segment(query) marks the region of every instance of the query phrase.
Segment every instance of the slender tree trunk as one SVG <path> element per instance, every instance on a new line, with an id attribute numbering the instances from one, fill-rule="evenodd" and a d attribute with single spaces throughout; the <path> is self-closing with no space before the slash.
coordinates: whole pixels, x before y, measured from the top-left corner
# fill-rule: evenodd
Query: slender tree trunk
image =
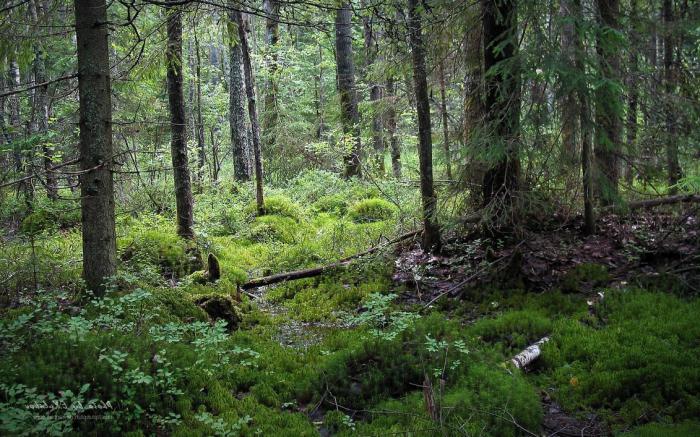
<path id="1" fill-rule="evenodd" d="M 411 47 L 414 81 L 416 93 L 416 105 L 418 118 L 419 138 L 418 152 L 419 156 L 420 180 L 423 214 L 424 228 L 422 246 L 425 251 L 439 252 L 441 248 L 440 233 L 437 218 L 437 198 L 433 184 L 432 151 L 432 140 L 430 112 L 427 84 L 427 77 L 425 61 L 425 49 L 423 45 L 420 13 L 418 9 L 418 0 L 408 0 L 409 14 L 409 38 Z"/>
<path id="2" fill-rule="evenodd" d="M 569 170 L 576 164 L 578 149 L 577 145 L 579 129 L 580 110 L 573 87 L 574 86 L 568 84 L 572 82 L 571 75 L 577 75 L 582 73 L 573 68 L 576 61 L 576 39 L 578 36 L 576 32 L 576 26 L 572 19 L 576 17 L 573 14 L 574 5 L 572 4 L 578 0 L 561 0 L 559 15 L 562 21 L 561 48 L 563 62 L 574 71 L 567 74 L 567 80 L 560 90 L 561 94 L 560 101 L 562 129 L 562 150 L 563 162 L 568 166 Z"/>
<path id="3" fill-rule="evenodd" d="M 396 179 L 400 179 L 401 175 L 401 153 L 400 146 L 397 134 L 397 121 L 396 108 L 397 102 L 395 78 L 390 74 L 387 79 L 386 84 L 387 103 L 386 108 L 386 113 L 385 117 L 389 136 L 392 167 L 393 174 Z"/>
<path id="4" fill-rule="evenodd" d="M 36 114 L 36 131 L 41 135 L 47 135 L 49 126 L 49 117 L 48 84 L 35 89 L 34 100 L 34 111 Z M 46 183 L 47 197 L 52 200 L 56 200 L 58 196 L 57 181 L 55 175 L 50 169 L 53 164 L 53 149 L 46 145 L 46 140 L 44 140 L 42 146 L 43 164 L 46 175 Z M 35 42 L 34 49 L 35 58 L 33 64 L 34 75 L 36 83 L 44 83 L 47 81 L 46 74 L 46 53 L 43 46 L 43 42 Z M 39 0 L 31 0 L 29 4 L 29 8 L 32 21 L 38 25 L 41 17 L 47 12 Z"/>
<path id="5" fill-rule="evenodd" d="M 596 93 L 596 134 L 595 149 L 597 193 L 602 206 L 612 205 L 618 201 L 619 164 L 618 157 L 621 151 L 621 139 L 622 123 L 620 103 L 621 97 L 618 87 L 615 83 L 620 81 L 620 70 L 619 49 L 616 42 L 616 36 L 609 31 L 620 31 L 618 19 L 619 15 L 619 0 L 597 0 L 602 28 L 597 39 L 597 50 L 601 75 L 606 81 L 603 85 L 599 86 Z"/>
<path id="6" fill-rule="evenodd" d="M 638 5 L 638 0 L 631 0 L 630 5 L 630 17 L 632 24 L 629 32 L 629 36 L 631 47 L 629 51 L 628 97 L 628 103 L 626 123 L 626 143 L 625 180 L 627 185 L 631 187 L 634 181 L 635 163 L 635 158 L 637 154 L 636 145 L 638 126 L 637 120 L 638 112 L 638 100 L 639 96 L 637 75 L 639 74 L 638 67 L 638 61 L 639 39 L 634 25 L 638 19 L 637 13 Z"/>
<path id="7" fill-rule="evenodd" d="M 82 172 L 80 176 L 83 249 L 83 275 L 88 289 L 99 295 L 103 293 L 105 280 L 116 273 L 117 267 L 113 182 L 111 170 L 113 163 L 111 108 L 111 95 L 107 9 L 105 0 L 74 0 L 77 45 L 80 128 L 80 165 Z"/>
<path id="8" fill-rule="evenodd" d="M 260 132 L 256 105 L 255 84 L 246 32 L 241 12 L 234 12 L 238 29 L 240 43 L 244 70 L 249 117 L 251 125 L 254 160 L 254 167 L 256 187 L 256 199 L 257 211 L 259 215 L 265 214 L 263 184 L 263 171 L 260 140 Z"/>
<path id="9" fill-rule="evenodd" d="M 181 12 L 178 6 L 168 6 L 167 32 L 168 36 L 166 55 L 167 65 L 167 83 L 171 123 L 171 149 L 176 201 L 177 229 L 178 236 L 192 240 L 195 236 L 193 226 L 193 202 L 187 152 L 186 131 L 186 123 L 184 107 L 182 63 L 182 29 Z"/>
<path id="10" fill-rule="evenodd" d="M 492 155 L 498 158 L 490 163 L 483 180 L 483 203 L 487 205 L 498 199 L 497 210 L 509 205 L 519 186 L 520 164 L 518 154 L 518 143 L 520 100 L 518 67 L 511 64 L 504 68 L 498 68 L 495 73 L 491 72 L 486 81 L 484 107 L 487 126 L 491 133 L 494 151 Z M 482 0 L 483 14 L 484 49 L 484 69 L 487 75 L 492 68 L 503 66 L 503 62 L 511 60 L 515 55 L 517 44 L 517 4 L 515 0 Z"/>
<path id="11" fill-rule="evenodd" d="M 593 192 L 594 184 L 592 158 L 593 136 L 593 124 L 591 114 L 588 86 L 588 79 L 576 88 L 579 106 L 579 120 L 581 128 L 581 159 L 584 213 L 584 234 L 589 235 L 595 233 L 595 218 L 593 204 Z M 584 63 L 585 49 L 582 38 L 584 25 L 584 19 L 581 0 L 571 0 L 572 15 L 575 20 L 574 65 L 575 71 L 586 72 Z"/>
<path id="12" fill-rule="evenodd" d="M 675 96 L 676 92 L 676 84 L 675 71 L 673 59 L 675 44 L 674 37 L 674 17 L 673 4 L 671 0 L 663 0 L 663 14 L 665 27 L 664 32 L 664 81 L 666 96 L 666 154 L 669 189 L 670 194 L 677 194 L 677 189 L 675 186 L 682 177 L 682 173 L 678 157 L 678 144 L 677 113 L 674 111 L 676 102 Z"/>
<path id="13" fill-rule="evenodd" d="M 197 176 L 197 180 L 199 184 L 203 183 L 204 175 L 204 170 L 206 163 L 205 134 L 202 113 L 202 109 L 201 76 L 201 59 L 199 42 L 195 29 L 194 36 L 195 41 L 196 77 L 196 92 L 197 96 L 196 101 L 196 130 L 198 157 Z"/>
<path id="14" fill-rule="evenodd" d="M 13 154 L 15 169 L 18 175 L 24 175 L 24 161 L 21 146 L 19 140 L 22 129 L 21 122 L 21 112 L 19 96 L 17 93 L 8 97 L 9 116 L 10 126 L 10 141 L 13 142 Z M 9 64 L 9 79 L 11 87 L 15 89 L 19 88 L 21 83 L 20 73 L 18 64 L 13 58 Z M 17 185 L 18 192 L 26 192 L 26 183 L 21 183 Z"/>
<path id="15" fill-rule="evenodd" d="M 276 142 L 279 115 L 277 102 L 278 88 L 277 72 L 279 67 L 278 62 L 277 46 L 279 39 L 279 17 L 280 5 L 277 0 L 263 0 L 263 8 L 267 16 L 266 18 L 265 41 L 269 52 L 268 73 L 264 105 L 263 135 L 265 139 L 265 147 L 266 153 L 272 153 Z"/>
<path id="16" fill-rule="evenodd" d="M 250 180 L 250 174 L 248 162 L 248 144 L 245 109 L 245 86 L 242 69 L 243 63 L 240 43 L 238 40 L 238 35 L 233 26 L 238 26 L 234 12 L 229 11 L 229 50 L 230 56 L 229 69 L 229 118 L 234 169 L 234 176 L 237 181 L 246 181 Z"/>
<path id="17" fill-rule="evenodd" d="M 317 124 L 318 122 L 316 133 L 316 139 L 320 140 L 325 130 L 323 113 L 324 103 L 323 80 L 323 47 L 319 43 L 318 48 L 319 59 L 318 62 L 318 74 L 316 77 L 315 104 Z"/>
<path id="18" fill-rule="evenodd" d="M 341 117 L 345 139 L 344 147 L 347 141 L 351 142 L 350 151 L 344 156 L 345 166 L 345 178 L 361 175 L 361 167 L 360 160 L 361 146 L 359 126 L 359 116 L 355 83 L 352 43 L 351 11 L 349 2 L 345 1 L 336 12 L 335 26 L 336 34 L 336 53 L 338 84 L 338 90 L 340 95 L 341 111 Z"/>
<path id="19" fill-rule="evenodd" d="M 369 99 L 371 106 L 372 119 L 371 122 L 372 140 L 377 170 L 383 175 L 385 171 L 385 164 L 384 160 L 385 150 L 382 128 L 381 112 L 377 106 L 381 99 L 381 88 L 379 83 L 373 77 L 372 67 L 377 59 L 378 53 L 377 39 L 371 16 L 367 15 L 363 17 L 363 23 L 366 63 L 365 66 L 365 77 L 369 85 L 370 91 Z"/>
<path id="20" fill-rule="evenodd" d="M 451 154 L 450 151 L 449 134 L 448 115 L 447 108 L 446 91 L 444 67 L 444 63 L 440 61 L 439 68 L 439 73 L 440 95 L 441 98 L 440 109 L 442 117 L 443 145 L 446 167 L 446 176 L 448 180 L 452 180 Z"/>

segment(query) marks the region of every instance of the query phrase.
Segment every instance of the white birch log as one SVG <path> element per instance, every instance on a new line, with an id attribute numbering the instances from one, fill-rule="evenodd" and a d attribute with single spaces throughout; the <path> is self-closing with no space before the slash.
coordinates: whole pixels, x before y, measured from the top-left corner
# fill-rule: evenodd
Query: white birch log
<path id="1" fill-rule="evenodd" d="M 531 345 L 512 358 L 511 362 L 518 368 L 522 368 L 528 365 L 539 357 L 541 353 L 541 349 L 540 346 L 549 341 L 549 337 L 544 337 L 532 345 Z"/>

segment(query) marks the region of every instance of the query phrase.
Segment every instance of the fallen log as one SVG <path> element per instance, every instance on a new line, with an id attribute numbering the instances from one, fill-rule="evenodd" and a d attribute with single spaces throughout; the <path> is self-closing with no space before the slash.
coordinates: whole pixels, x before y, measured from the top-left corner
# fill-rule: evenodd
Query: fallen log
<path id="1" fill-rule="evenodd" d="M 356 259 L 373 253 L 385 247 L 408 239 L 422 232 L 422 230 L 419 230 L 406 233 L 392 240 L 380 245 L 375 246 L 365 251 L 342 259 L 327 265 L 277 274 L 253 279 L 239 286 L 242 290 L 246 290 L 278 283 L 293 280 L 315 277 L 320 275 L 327 271 L 346 266 Z"/>
<path id="2" fill-rule="evenodd" d="M 523 368 L 525 367 L 534 361 L 540 356 L 541 352 L 540 346 L 549 341 L 549 337 L 544 337 L 538 341 L 525 349 L 511 359 L 511 363 L 517 368 Z"/>
<path id="3" fill-rule="evenodd" d="M 690 194 L 692 195 L 678 195 L 662 197 L 646 200 L 641 201 L 631 202 L 627 205 L 629 209 L 640 209 L 672 204 L 679 203 L 700 202 L 700 195 Z"/>

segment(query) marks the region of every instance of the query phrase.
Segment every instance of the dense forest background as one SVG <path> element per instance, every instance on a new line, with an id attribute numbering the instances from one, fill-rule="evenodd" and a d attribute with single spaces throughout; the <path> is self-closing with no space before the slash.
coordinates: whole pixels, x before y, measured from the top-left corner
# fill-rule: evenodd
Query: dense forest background
<path id="1" fill-rule="evenodd" d="M 475 435 L 689 435 L 700 432 L 700 393 L 698 332 L 700 157 L 700 4 L 686 0 L 344 0 L 5 0 L 0 7 L 0 432 L 15 435 L 96 433 L 143 435 Z"/>

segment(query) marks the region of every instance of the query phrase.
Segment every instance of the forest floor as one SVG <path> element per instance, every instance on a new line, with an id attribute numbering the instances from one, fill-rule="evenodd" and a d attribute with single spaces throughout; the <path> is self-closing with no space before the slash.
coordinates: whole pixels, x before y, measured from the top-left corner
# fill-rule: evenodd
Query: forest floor
<path id="1" fill-rule="evenodd" d="M 472 229 L 451 231 L 441 256 L 423 254 L 415 241 L 406 241 L 317 277 L 247 290 L 238 302 L 236 285 L 250 278 L 326 264 L 364 250 L 411 228 L 413 213 L 379 197 L 402 199 L 397 205 L 418 204 L 407 189 L 398 185 L 375 187 L 341 181 L 327 174 L 311 174 L 268 196 L 268 216 L 255 217 L 248 192 L 224 189 L 197 197 L 198 249 L 218 256 L 223 277 L 209 284 L 194 270 L 188 244 L 176 238 L 169 214 L 121 214 L 118 223 L 120 270 L 106 297 L 88 300 L 81 295 L 79 233 L 69 212 L 61 211 L 22 222 L 15 232 L 5 234 L 0 278 L 3 288 L 0 327 L 0 433 L 12 435 L 95 433 L 134 435 L 495 435 L 700 435 L 700 299 L 700 229 L 697 209 L 664 207 L 640 213 L 602 216 L 596 236 L 582 237 L 579 221 L 553 216 L 511 238 L 489 238 Z M 547 335 L 541 356 L 523 371 L 506 364 L 517 353 Z M 49 412 L 41 406 L 54 400 L 70 405 L 110 405 L 98 413 L 100 420 L 80 419 L 80 408 Z"/>

